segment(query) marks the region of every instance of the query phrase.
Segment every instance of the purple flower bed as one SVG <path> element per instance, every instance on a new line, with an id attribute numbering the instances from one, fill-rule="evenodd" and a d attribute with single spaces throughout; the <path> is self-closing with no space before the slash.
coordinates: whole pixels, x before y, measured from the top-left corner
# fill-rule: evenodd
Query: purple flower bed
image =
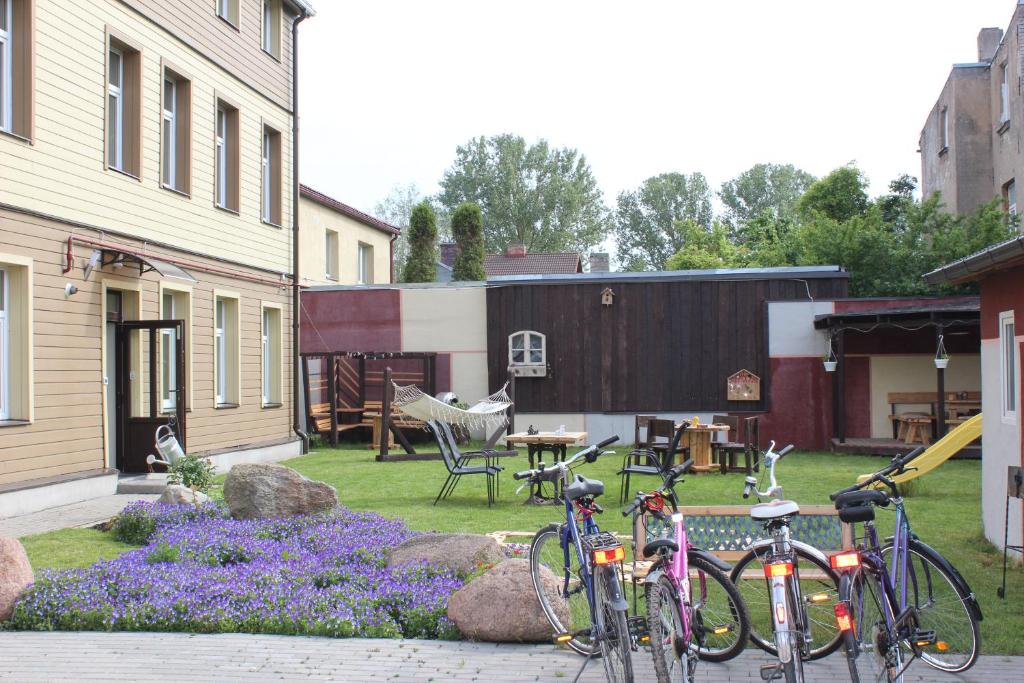
<path id="1" fill-rule="evenodd" d="M 266 633 L 329 636 L 449 638 L 458 634 L 445 615 L 448 598 L 463 582 L 451 573 L 423 564 L 386 569 L 384 559 L 388 549 L 413 535 L 402 522 L 342 509 L 330 515 L 273 520 L 238 521 L 228 518 L 223 508 L 210 504 L 202 508 L 142 503 L 129 506 L 121 516 L 122 523 L 153 529 L 145 546 L 82 570 L 45 571 L 17 603 L 11 628 L 39 630 L 120 630 Z"/>

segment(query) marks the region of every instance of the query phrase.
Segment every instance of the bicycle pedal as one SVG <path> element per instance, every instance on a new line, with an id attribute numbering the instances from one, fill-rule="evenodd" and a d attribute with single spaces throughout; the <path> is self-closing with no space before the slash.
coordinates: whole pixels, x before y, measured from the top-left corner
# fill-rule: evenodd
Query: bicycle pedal
<path id="1" fill-rule="evenodd" d="M 771 681 L 783 678 L 784 674 L 783 668 L 781 663 L 768 663 L 770 664 L 765 664 L 760 667 L 760 676 L 763 681 Z"/>
<path id="2" fill-rule="evenodd" d="M 918 648 L 928 647 L 937 643 L 937 638 L 934 630 L 925 630 L 919 629 L 914 632 L 912 640 Z"/>
<path id="3" fill-rule="evenodd" d="M 634 616 L 627 619 L 628 626 L 630 634 L 640 643 L 645 643 L 649 642 L 650 638 L 647 620 L 644 616 Z"/>

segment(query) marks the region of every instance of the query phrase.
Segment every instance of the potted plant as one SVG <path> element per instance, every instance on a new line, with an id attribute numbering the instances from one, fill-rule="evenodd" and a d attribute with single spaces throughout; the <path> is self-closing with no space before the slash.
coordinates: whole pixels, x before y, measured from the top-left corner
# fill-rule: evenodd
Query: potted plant
<path id="1" fill-rule="evenodd" d="M 943 335 L 939 335 L 939 339 L 936 354 L 934 359 L 934 363 L 937 369 L 945 369 L 948 365 L 950 358 L 944 346 Z"/>
<path id="2" fill-rule="evenodd" d="M 837 359 L 833 350 L 831 336 L 829 336 L 827 340 L 827 345 L 825 354 L 823 356 L 822 361 L 826 372 L 831 373 L 835 371 L 837 366 Z"/>

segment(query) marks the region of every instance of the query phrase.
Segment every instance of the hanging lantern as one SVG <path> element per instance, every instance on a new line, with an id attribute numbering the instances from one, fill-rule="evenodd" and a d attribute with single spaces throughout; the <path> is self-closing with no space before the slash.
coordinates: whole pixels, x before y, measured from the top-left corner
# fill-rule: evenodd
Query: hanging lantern
<path id="1" fill-rule="evenodd" d="M 826 372 L 831 373 L 835 371 L 837 366 L 837 359 L 832 346 L 832 334 L 830 333 L 827 338 L 826 343 L 826 351 L 823 357 L 823 364 Z"/>
<path id="2" fill-rule="evenodd" d="M 944 345 L 944 335 L 939 334 L 939 336 L 936 354 L 934 359 L 934 363 L 937 369 L 945 369 L 948 365 L 950 359 Z"/>

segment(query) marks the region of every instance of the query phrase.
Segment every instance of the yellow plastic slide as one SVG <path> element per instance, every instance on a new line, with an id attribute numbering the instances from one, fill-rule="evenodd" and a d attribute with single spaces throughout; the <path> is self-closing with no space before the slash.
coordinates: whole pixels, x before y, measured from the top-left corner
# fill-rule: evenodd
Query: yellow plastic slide
<path id="1" fill-rule="evenodd" d="M 902 483 L 914 479 L 936 468 L 982 435 L 982 413 L 971 417 L 955 428 L 947 433 L 944 437 L 933 444 L 909 463 L 908 470 L 892 478 L 895 483 Z M 871 473 L 858 476 L 858 482 L 863 481 L 871 477 Z"/>

